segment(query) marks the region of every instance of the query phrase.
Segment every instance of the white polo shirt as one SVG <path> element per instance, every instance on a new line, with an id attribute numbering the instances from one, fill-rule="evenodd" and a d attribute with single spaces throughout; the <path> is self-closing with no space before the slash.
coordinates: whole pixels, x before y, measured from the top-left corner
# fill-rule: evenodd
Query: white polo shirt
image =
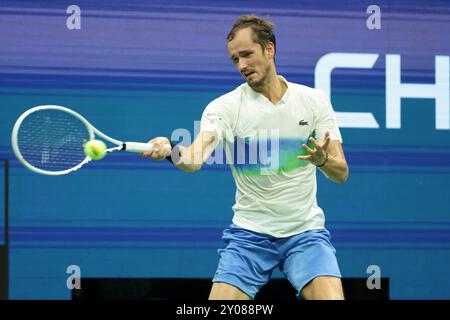
<path id="1" fill-rule="evenodd" d="M 203 112 L 200 131 L 216 131 L 225 149 L 227 160 L 231 167 L 236 186 L 233 223 L 245 229 L 278 237 L 286 237 L 309 230 L 324 228 L 324 212 L 317 204 L 316 195 L 317 186 L 316 177 L 316 167 L 307 161 L 300 161 L 295 157 L 305 153 L 300 145 L 307 143 L 308 137 L 314 134 L 317 141 L 321 141 L 328 129 L 332 140 L 338 140 L 343 143 L 332 106 L 322 91 L 302 85 L 292 83 L 279 76 L 289 87 L 281 100 L 275 105 L 264 96 L 256 92 L 246 83 L 212 101 Z"/>

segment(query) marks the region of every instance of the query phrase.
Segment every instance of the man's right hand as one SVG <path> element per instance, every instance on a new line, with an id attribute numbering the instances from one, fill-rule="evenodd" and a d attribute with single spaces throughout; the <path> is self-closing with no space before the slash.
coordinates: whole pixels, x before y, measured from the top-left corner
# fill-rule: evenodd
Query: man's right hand
<path id="1" fill-rule="evenodd" d="M 141 156 L 150 158 L 157 161 L 162 160 L 171 155 L 171 145 L 169 140 L 165 137 L 158 137 L 149 141 L 148 143 L 153 145 L 153 147 L 152 151 L 146 152 L 141 153 Z"/>

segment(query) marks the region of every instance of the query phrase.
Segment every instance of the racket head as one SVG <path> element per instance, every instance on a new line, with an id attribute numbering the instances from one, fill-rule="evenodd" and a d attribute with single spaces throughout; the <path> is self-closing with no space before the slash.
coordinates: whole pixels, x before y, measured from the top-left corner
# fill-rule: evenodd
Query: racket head
<path id="1" fill-rule="evenodd" d="M 84 154 L 83 145 L 88 141 L 94 139 L 94 130 L 88 121 L 79 114 L 72 110 L 61 106 L 51 105 L 42 105 L 30 109 L 25 112 L 17 119 L 12 132 L 12 147 L 16 156 L 21 163 L 30 170 L 37 173 L 48 175 L 64 175 L 79 169 L 82 165 L 92 160 Z"/>

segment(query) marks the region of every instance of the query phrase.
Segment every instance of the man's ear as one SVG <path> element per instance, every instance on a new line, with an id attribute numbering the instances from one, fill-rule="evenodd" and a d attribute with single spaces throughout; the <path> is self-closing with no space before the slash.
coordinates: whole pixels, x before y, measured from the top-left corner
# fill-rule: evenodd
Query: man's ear
<path id="1" fill-rule="evenodd" d="M 268 55 L 268 58 L 270 58 L 274 59 L 275 53 L 275 46 L 272 42 L 268 42 L 266 46 L 266 50 Z"/>

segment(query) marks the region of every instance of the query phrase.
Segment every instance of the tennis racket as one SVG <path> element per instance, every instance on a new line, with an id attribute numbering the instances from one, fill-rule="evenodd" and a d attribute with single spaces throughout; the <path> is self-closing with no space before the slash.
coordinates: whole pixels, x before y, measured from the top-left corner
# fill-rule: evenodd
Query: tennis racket
<path id="1" fill-rule="evenodd" d="M 131 142 L 125 142 L 114 139 L 104 134 L 88 122 L 83 116 L 72 110 L 61 106 L 51 105 L 43 105 L 29 109 L 19 117 L 14 126 L 12 133 L 12 147 L 17 158 L 25 167 L 34 172 L 47 175 L 63 175 L 76 171 L 92 160 L 89 156 L 84 154 L 84 144 L 88 141 L 100 138 L 109 142 L 115 146 L 106 148 L 108 153 L 121 150 L 132 152 L 143 152 L 152 150 L 153 146 L 147 143 Z"/>

